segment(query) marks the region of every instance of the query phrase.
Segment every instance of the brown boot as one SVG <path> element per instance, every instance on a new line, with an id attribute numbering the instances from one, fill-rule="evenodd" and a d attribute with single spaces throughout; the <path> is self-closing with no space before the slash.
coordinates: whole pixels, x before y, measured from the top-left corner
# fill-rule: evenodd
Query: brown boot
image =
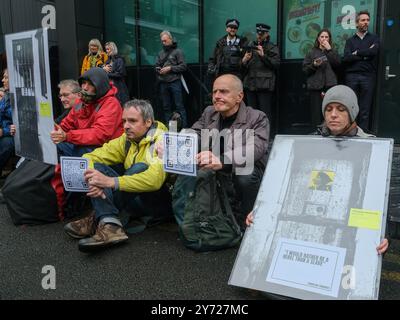
<path id="1" fill-rule="evenodd" d="M 113 245 L 127 241 L 128 237 L 120 226 L 113 224 L 105 223 L 99 223 L 97 227 L 96 232 L 92 237 L 79 240 L 79 250 L 83 252 L 87 252 L 105 248 Z"/>
<path id="2" fill-rule="evenodd" d="M 69 223 L 64 226 L 64 231 L 70 236 L 77 239 L 80 239 L 88 237 L 94 234 L 95 232 L 95 214 L 93 210 L 87 217 Z"/>

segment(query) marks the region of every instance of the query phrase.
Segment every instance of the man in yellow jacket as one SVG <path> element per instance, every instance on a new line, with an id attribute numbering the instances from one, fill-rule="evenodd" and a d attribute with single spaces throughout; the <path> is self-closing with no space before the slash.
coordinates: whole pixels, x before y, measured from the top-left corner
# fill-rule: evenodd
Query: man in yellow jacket
<path id="1" fill-rule="evenodd" d="M 86 252 L 109 246 L 126 241 L 128 237 L 123 230 L 121 222 L 118 217 L 119 212 L 122 208 L 136 216 L 150 214 L 154 217 L 165 217 L 172 213 L 170 195 L 165 185 L 166 175 L 163 169 L 162 161 L 157 156 L 155 145 L 162 140 L 162 135 L 167 129 L 161 122 L 155 121 L 152 107 L 149 102 L 142 100 L 133 100 L 125 103 L 122 119 L 125 133 L 119 138 L 113 140 L 90 153 L 83 155 L 89 162 L 89 168 L 84 175 L 89 187 L 89 191 L 87 195 L 91 198 L 94 210 L 88 217 L 69 223 L 64 228 L 65 232 L 72 237 L 80 239 L 79 244 L 79 250 Z M 124 165 L 122 170 L 115 169 L 117 165 Z"/>

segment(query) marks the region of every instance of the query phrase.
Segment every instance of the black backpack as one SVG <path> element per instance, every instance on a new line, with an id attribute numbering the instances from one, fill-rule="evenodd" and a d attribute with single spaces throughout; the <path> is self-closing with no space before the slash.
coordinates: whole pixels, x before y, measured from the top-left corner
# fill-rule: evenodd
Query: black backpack
<path id="1" fill-rule="evenodd" d="M 223 249 L 235 246 L 239 243 L 242 237 L 242 233 L 233 213 L 226 191 L 226 182 L 229 178 L 222 173 L 217 173 L 211 170 L 200 170 L 196 178 L 193 190 L 186 190 L 185 194 L 186 196 L 184 210 L 183 221 L 179 227 L 179 234 L 184 245 L 189 248 L 196 251 L 209 251 Z M 177 214 L 176 210 L 183 207 L 175 205 L 178 198 L 176 195 L 177 190 L 173 196 L 175 204 L 173 202 L 174 213 Z M 182 204 L 181 198 L 178 203 Z M 184 177 L 190 179 L 192 177 Z"/>
<path id="2" fill-rule="evenodd" d="M 50 165 L 37 161 L 25 159 L 7 178 L 3 187 L 2 191 L 9 213 L 14 224 L 19 225 L 25 224 L 30 225 L 35 225 L 47 223 L 56 222 L 64 218 L 63 206 L 64 202 L 64 191 L 59 166 Z"/>

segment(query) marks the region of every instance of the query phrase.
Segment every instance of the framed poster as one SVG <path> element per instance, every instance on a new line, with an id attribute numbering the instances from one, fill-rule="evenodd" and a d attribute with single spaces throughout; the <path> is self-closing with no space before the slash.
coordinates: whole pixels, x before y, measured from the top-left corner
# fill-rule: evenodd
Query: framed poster
<path id="1" fill-rule="evenodd" d="M 20 33 L 5 35 L 8 65 L 13 121 L 17 128 L 15 136 L 15 150 L 17 155 L 30 159 L 44 162 L 50 164 L 57 164 L 57 152 L 56 145 L 51 141 L 50 134 L 54 127 L 50 77 L 49 58 L 48 40 L 47 29 L 39 29 Z"/>
<path id="2" fill-rule="evenodd" d="M 332 138 L 305 136 L 281 136 L 277 135 L 275 141 L 254 208 L 254 224 L 246 231 L 228 284 L 301 299 L 378 299 L 382 257 L 377 254 L 376 248 L 384 237 L 385 232 L 393 145 L 393 139 Z"/>

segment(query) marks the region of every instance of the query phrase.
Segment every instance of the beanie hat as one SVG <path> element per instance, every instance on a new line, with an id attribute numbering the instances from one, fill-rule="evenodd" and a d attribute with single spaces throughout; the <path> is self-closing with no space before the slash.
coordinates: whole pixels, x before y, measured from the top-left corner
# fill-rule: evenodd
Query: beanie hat
<path id="1" fill-rule="evenodd" d="M 325 95 L 323 100 L 322 107 L 322 113 L 324 117 L 325 110 L 328 104 L 333 103 L 339 103 L 346 107 L 350 116 L 351 122 L 354 122 L 359 112 L 359 108 L 358 101 L 357 97 L 354 91 L 349 87 L 342 85 L 337 85 L 328 90 Z"/>

